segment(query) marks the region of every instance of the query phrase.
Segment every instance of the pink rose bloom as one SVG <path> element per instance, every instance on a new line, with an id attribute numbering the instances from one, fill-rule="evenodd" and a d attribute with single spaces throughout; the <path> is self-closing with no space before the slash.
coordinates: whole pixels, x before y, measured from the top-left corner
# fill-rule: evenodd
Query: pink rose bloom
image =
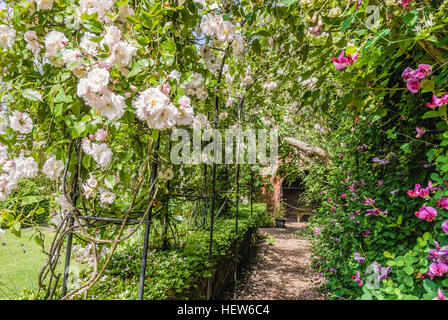
<path id="1" fill-rule="evenodd" d="M 419 209 L 420 210 L 415 212 L 416 217 L 417 217 L 424 220 L 429 221 L 431 222 L 437 215 L 437 210 L 431 207 L 427 207 L 424 205 Z"/>
<path id="2" fill-rule="evenodd" d="M 340 196 L 344 199 L 346 199 L 346 194 L 344 193 Z"/>
<path id="3" fill-rule="evenodd" d="M 98 129 L 95 134 L 95 140 L 100 141 L 104 141 L 107 135 L 106 131 L 102 129 Z"/>
<path id="4" fill-rule="evenodd" d="M 127 92 L 123 95 L 127 98 L 130 98 L 131 97 L 131 93 L 129 92 Z"/>

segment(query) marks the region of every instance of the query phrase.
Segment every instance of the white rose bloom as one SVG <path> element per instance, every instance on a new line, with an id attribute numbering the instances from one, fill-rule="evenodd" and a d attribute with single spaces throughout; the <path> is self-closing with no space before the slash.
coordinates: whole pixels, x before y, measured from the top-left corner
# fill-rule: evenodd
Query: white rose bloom
<path id="1" fill-rule="evenodd" d="M 193 123 L 194 117 L 193 108 L 191 107 L 182 107 L 182 105 L 179 109 L 179 113 L 177 121 L 177 125 L 189 125 Z"/>
<path id="2" fill-rule="evenodd" d="M 209 14 L 202 16 L 200 27 L 203 33 L 207 35 L 212 36 L 214 35 L 218 27 L 218 24 L 219 22 L 214 15 L 210 14 Z"/>
<path id="3" fill-rule="evenodd" d="M 105 15 L 107 11 L 113 7 L 114 3 L 112 0 L 80 0 L 79 2 L 79 6 L 77 9 L 77 15 L 79 15 L 79 19 L 83 13 L 86 13 L 90 15 L 96 12 L 98 13 L 98 18 L 99 20 L 103 20 L 107 22 L 109 22 L 110 19 L 106 16 Z"/>
<path id="4" fill-rule="evenodd" d="M 39 40 L 35 31 L 28 31 L 24 33 L 24 38 L 27 43 L 27 44 L 26 48 L 32 51 L 35 56 L 39 55 L 40 51 L 42 46 L 40 45 Z"/>
<path id="5" fill-rule="evenodd" d="M 170 99 L 157 88 L 149 88 L 142 92 L 137 99 L 133 101 L 133 105 L 136 110 L 135 113 L 140 120 L 147 122 L 149 127 L 155 129 L 162 130 L 173 127 L 175 126 L 179 113 L 176 107 L 170 103 Z"/>
<path id="6" fill-rule="evenodd" d="M 52 180 L 56 180 L 59 176 L 61 172 L 64 168 L 64 164 L 61 160 L 57 160 L 55 156 L 53 155 L 49 158 L 48 158 L 44 165 L 42 169 L 42 171 L 48 178 Z"/>
<path id="7" fill-rule="evenodd" d="M 0 237 L 2 237 L 5 233 L 6 232 L 2 229 L 0 229 Z"/>
<path id="8" fill-rule="evenodd" d="M 92 188 L 96 188 L 96 187 L 98 183 L 98 182 L 94 176 L 91 176 L 87 181 L 86 179 L 86 184 Z"/>
<path id="9" fill-rule="evenodd" d="M 46 47 L 45 57 L 53 64 L 57 66 L 61 66 L 61 62 L 56 60 L 56 57 L 58 53 L 68 42 L 68 40 L 63 33 L 53 30 L 46 35 L 44 39 L 45 41 L 45 49 Z"/>
<path id="10" fill-rule="evenodd" d="M 90 41 L 91 38 L 96 36 L 96 35 L 90 32 L 86 32 L 81 39 L 80 44 L 80 46 L 87 54 L 92 55 L 96 55 L 97 53 L 97 49 L 99 45 L 99 43 L 97 42 Z"/>
<path id="11" fill-rule="evenodd" d="M 66 195 L 63 195 L 56 197 L 55 200 L 61 207 L 62 210 L 65 211 L 63 210 L 69 211 L 73 211 L 74 209 L 73 205 L 69 202 L 65 196 Z"/>
<path id="12" fill-rule="evenodd" d="M 15 179 L 12 178 L 11 175 L 5 174 L 1 174 L 0 177 L 0 200 L 4 201 L 8 199 L 9 195 L 13 189 L 15 189 L 17 185 Z"/>
<path id="13" fill-rule="evenodd" d="M 87 84 L 88 90 L 89 92 L 100 93 L 104 91 L 107 87 L 107 85 L 109 81 L 110 76 L 108 71 L 104 68 L 96 68 L 91 71 L 88 74 L 86 78 L 87 78 Z"/>
<path id="14" fill-rule="evenodd" d="M 21 157 L 14 159 L 15 167 L 15 178 L 18 182 L 21 178 L 33 178 L 37 176 L 38 172 L 39 171 L 37 162 L 31 157 L 23 158 L 25 157 Z"/>
<path id="15" fill-rule="evenodd" d="M 219 23 L 216 33 L 216 36 L 219 41 L 228 41 L 232 40 L 235 35 L 235 26 L 229 21 L 223 21 Z"/>
<path id="16" fill-rule="evenodd" d="M 7 150 L 8 152 L 8 147 L 3 145 L 0 145 L 0 164 L 4 164 L 2 163 L 5 162 L 9 157 L 8 153 Z"/>
<path id="17" fill-rule="evenodd" d="M 11 129 L 17 132 L 24 134 L 30 133 L 33 129 L 33 125 L 32 120 L 27 113 L 23 113 L 16 110 L 15 110 L 12 116 L 10 116 L 10 125 Z"/>
<path id="18" fill-rule="evenodd" d="M 178 81 L 180 80 L 181 74 L 180 72 L 176 70 L 172 70 L 168 76 L 169 79 L 176 79 Z"/>
<path id="19" fill-rule="evenodd" d="M 106 32 L 103 38 L 100 43 L 100 45 L 104 45 L 105 44 L 110 48 L 111 48 L 120 41 L 121 37 L 121 31 L 118 27 L 114 26 L 106 26 Z"/>
<path id="20" fill-rule="evenodd" d="M 135 13 L 133 9 L 129 4 L 125 4 L 124 6 L 119 7 L 119 13 L 118 11 L 119 20 L 123 22 L 123 23 L 127 23 L 129 21 L 125 18 L 128 16 L 134 16 Z"/>
<path id="21" fill-rule="evenodd" d="M 53 6 L 53 0 L 35 0 L 36 2 L 37 8 L 40 10 L 51 10 Z"/>
<path id="22" fill-rule="evenodd" d="M 123 115 L 126 106 L 124 97 L 115 94 L 108 90 L 100 97 L 100 103 L 95 106 L 99 113 L 103 116 L 107 118 L 112 121 L 120 119 Z"/>
<path id="23" fill-rule="evenodd" d="M 113 193 L 108 191 L 102 191 L 100 195 L 100 200 L 101 204 L 111 204 L 115 201 L 116 197 L 117 196 Z"/>
<path id="24" fill-rule="evenodd" d="M 90 155 L 92 151 L 91 142 L 88 138 L 83 138 L 81 143 L 81 147 L 84 153 Z"/>
<path id="25" fill-rule="evenodd" d="M 171 103 L 162 108 L 156 108 L 153 113 L 153 118 L 147 121 L 149 128 L 160 130 L 164 130 L 175 127 L 176 124 L 179 117 L 179 112 L 177 108 Z"/>
<path id="26" fill-rule="evenodd" d="M 107 168 L 110 163 L 112 159 L 112 153 L 111 149 L 107 147 L 108 146 L 104 143 L 100 144 L 92 144 L 91 153 L 90 153 L 95 161 L 104 169 Z"/>
<path id="27" fill-rule="evenodd" d="M 209 127 L 209 122 L 206 115 L 202 114 L 203 113 L 198 113 L 194 119 L 193 121 L 193 125 L 192 125 L 194 130 L 198 130 L 205 129 Z"/>
<path id="28" fill-rule="evenodd" d="M 241 36 L 236 36 L 233 40 L 232 44 L 233 52 L 236 57 L 240 57 L 243 55 L 245 47 L 245 41 L 243 37 Z"/>
<path id="29" fill-rule="evenodd" d="M 183 95 L 185 96 L 180 97 L 178 101 L 181 107 L 185 108 L 187 107 L 191 107 L 191 99 L 187 96 Z"/>
<path id="30" fill-rule="evenodd" d="M 125 67 L 131 65 L 133 56 L 135 56 L 137 52 L 137 48 L 134 47 L 125 41 L 118 41 L 114 46 L 110 47 L 111 56 L 104 61 L 106 64 L 113 65 L 117 65 L 121 67 Z"/>
<path id="31" fill-rule="evenodd" d="M 6 131 L 9 125 L 8 124 L 7 120 L 3 118 L 0 119 L 1 120 L 3 120 L 0 123 L 0 134 L 6 134 Z"/>
<path id="32" fill-rule="evenodd" d="M 7 49 L 11 48 L 14 44 L 16 33 L 14 29 L 2 24 L 1 26 L 0 24 L 0 45 L 3 49 Z"/>

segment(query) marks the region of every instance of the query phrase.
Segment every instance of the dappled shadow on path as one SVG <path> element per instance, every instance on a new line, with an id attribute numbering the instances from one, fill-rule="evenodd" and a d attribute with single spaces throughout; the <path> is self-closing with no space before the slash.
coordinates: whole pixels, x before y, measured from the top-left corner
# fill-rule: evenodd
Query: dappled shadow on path
<path id="1" fill-rule="evenodd" d="M 291 300 L 301 300 L 324 299 L 324 294 L 319 291 L 317 286 L 311 281 L 317 274 L 311 267 L 311 251 L 312 247 L 310 241 L 294 233 L 299 227 L 296 219 L 288 219 L 285 229 L 271 228 L 262 228 L 258 230 L 262 235 L 268 234 L 274 237 L 275 241 L 269 244 L 266 240 L 256 245 L 257 254 L 249 270 L 244 272 L 236 290 L 236 299 Z M 233 299 L 233 291 L 228 297 Z"/>

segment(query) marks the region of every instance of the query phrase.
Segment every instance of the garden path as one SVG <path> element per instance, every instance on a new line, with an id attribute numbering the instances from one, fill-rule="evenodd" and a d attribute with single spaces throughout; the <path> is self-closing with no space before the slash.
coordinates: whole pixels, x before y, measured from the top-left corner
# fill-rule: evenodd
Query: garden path
<path id="1" fill-rule="evenodd" d="M 324 299 L 324 294 L 319 291 L 317 285 L 311 281 L 316 276 L 316 272 L 311 268 L 312 258 L 311 259 L 312 247 L 311 241 L 294 233 L 307 224 L 303 222 L 297 223 L 297 219 L 293 216 L 287 220 L 285 229 L 271 228 L 262 228 L 258 230 L 262 235 L 269 234 L 265 240 L 256 245 L 257 253 L 249 269 L 244 272 L 236 290 L 236 300 L 249 299 L 274 300 L 309 300 Z M 269 239 L 273 239 L 270 235 L 274 237 L 276 241 L 269 241 Z M 234 299 L 232 292 L 230 299 Z"/>

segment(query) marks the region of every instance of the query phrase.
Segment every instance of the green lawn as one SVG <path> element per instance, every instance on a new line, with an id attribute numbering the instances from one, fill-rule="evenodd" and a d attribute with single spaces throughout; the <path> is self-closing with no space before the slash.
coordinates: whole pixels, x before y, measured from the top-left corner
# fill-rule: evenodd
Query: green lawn
<path id="1" fill-rule="evenodd" d="M 23 288 L 37 289 L 37 277 L 46 259 L 46 255 L 40 251 L 42 250 L 32 238 L 34 231 L 30 229 L 22 229 L 22 234 L 20 238 L 11 233 L 7 229 L 5 234 L 0 239 L 0 299 L 15 299 Z M 45 245 L 49 246 L 54 235 L 54 231 L 45 231 Z"/>

